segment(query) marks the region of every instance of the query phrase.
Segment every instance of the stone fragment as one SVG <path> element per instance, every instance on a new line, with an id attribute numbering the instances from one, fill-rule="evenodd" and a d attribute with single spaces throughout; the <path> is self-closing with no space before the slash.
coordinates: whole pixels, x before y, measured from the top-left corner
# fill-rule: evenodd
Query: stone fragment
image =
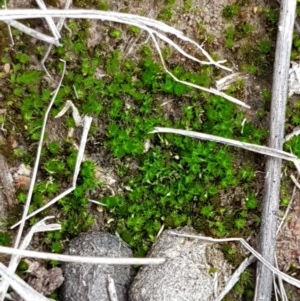
<path id="1" fill-rule="evenodd" d="M 164 232 L 154 245 L 150 253 L 150 257 L 162 257 L 166 258 L 166 262 L 161 265 L 146 266 L 141 268 L 134 279 L 129 291 L 129 301 L 181 301 L 186 300 L 193 301 L 204 301 L 214 300 L 229 278 L 231 274 L 232 267 L 224 258 L 223 254 L 218 248 L 217 244 L 211 244 L 195 239 L 181 237 L 175 236 L 170 234 L 170 230 Z M 186 227 L 182 229 L 173 231 L 179 233 L 196 235 L 197 234 L 192 228 Z"/>
<path id="2" fill-rule="evenodd" d="M 127 301 L 127 291 L 134 271 L 132 266 L 116 265 L 101 265 L 89 264 L 67 263 L 62 266 L 65 280 L 61 290 L 61 296 L 63 301 L 110 301 L 108 290 L 108 275 L 113 279 L 116 287 L 118 301 Z M 132 252 L 128 246 L 119 238 L 111 234 L 102 232 L 96 233 L 83 233 L 78 237 L 72 240 L 69 245 L 68 249 L 65 253 L 72 255 L 77 255 L 99 257 L 132 257 Z"/>

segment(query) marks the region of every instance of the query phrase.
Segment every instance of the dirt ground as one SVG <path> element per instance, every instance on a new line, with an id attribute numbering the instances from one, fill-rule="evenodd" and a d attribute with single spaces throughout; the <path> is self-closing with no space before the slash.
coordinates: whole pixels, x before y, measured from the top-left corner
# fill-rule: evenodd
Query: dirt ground
<path id="1" fill-rule="evenodd" d="M 224 46 L 224 28 L 232 23 L 221 17 L 224 7 L 237 1 L 229 0 L 220 0 L 216 1 L 206 0 L 191 0 L 191 9 L 186 12 L 182 12 L 186 1 L 178 0 L 172 10 L 172 17 L 166 22 L 184 32 L 187 36 L 208 47 L 210 52 L 216 56 L 227 60 L 234 71 L 238 71 L 242 58 L 237 56 L 239 49 L 249 42 L 246 37 L 238 42 L 233 49 L 229 49 Z M 300 197 L 298 190 L 294 196 L 288 216 L 278 237 L 278 264 L 280 268 L 287 271 L 293 263 L 295 275 L 299 276 L 298 272 L 300 267 L 299 255 L 300 243 L 300 221 L 298 217 L 300 213 L 300 207 L 297 203 Z M 13 178 L 14 172 L 19 167 L 19 162 L 10 162 L 9 153 L 14 147 L 14 142 L 26 149 L 33 147 L 22 139 L 22 132 L 12 138 L 6 135 L 5 130 L 0 137 L 1 144 L 6 144 L 5 151 L 0 158 L 0 181 L 3 187 L 0 193 L 0 220 L 5 220 L 13 196 L 20 183 L 16 181 L 16 177 Z M 242 99 L 246 103 L 252 107 L 247 112 L 247 119 L 257 123 L 263 128 L 268 128 L 268 112 L 261 96 L 263 90 L 267 89 L 271 90 L 271 81 L 272 75 L 270 71 L 262 76 L 248 75 L 246 79 Z M 91 21 L 90 35 L 87 42 L 90 48 L 100 42 L 107 41 L 108 51 L 112 50 L 118 47 L 126 57 L 132 58 L 136 57 L 139 48 L 144 44 L 147 37 L 142 33 L 137 36 L 128 38 L 125 33 L 117 46 L 108 35 L 109 25 L 105 25 L 99 22 Z M 275 40 L 276 35 L 270 31 L 261 15 L 255 12 L 261 7 L 275 6 L 274 1 L 266 0 L 239 1 L 243 4 L 240 18 L 253 24 L 255 37 L 258 40 L 268 36 Z M 158 17 L 161 10 L 161 0 L 140 1 L 134 0 L 110 0 L 109 5 L 109 10 L 130 13 L 140 14 L 154 19 Z M 108 162 L 103 159 L 103 153 L 88 153 L 87 157 L 97 163 L 97 176 L 107 186 L 104 193 L 116 192 L 120 191 L 118 176 Z M 264 164 L 261 157 L 240 152 L 238 160 L 247 160 L 254 163 L 258 176 L 255 183 L 257 194 L 263 196 Z M 47 130 L 49 141 L 62 139 L 67 134 L 67 130 L 60 120 L 50 120 Z M 96 218 L 96 223 L 92 226 L 93 230 L 101 230 L 106 227 L 104 220 L 105 212 L 100 212 L 91 206 L 91 212 Z M 11 1 L 8 6 L 17 8 L 32 5 L 26 1 Z M 5 81 L 0 78 L 0 110 L 6 101 L 1 91 L 5 86 Z M 179 62 L 188 66 L 187 61 L 176 55 L 171 58 L 170 63 Z M 21 181 L 24 185 L 28 185 L 28 178 L 22 174 L 17 176 L 17 181 Z M 263 121 L 257 117 L 259 109 L 266 111 Z M 8 38 L 0 33 L 1 44 L 8 43 Z M 231 192 L 223 195 L 224 203 L 230 198 Z M 205 27 L 205 34 L 198 29 L 197 24 Z M 177 110 L 171 105 L 166 108 L 170 111 Z M 55 2 L 58 6 L 62 7 L 64 3 Z M 20 116 L 15 116 L 15 120 L 20 120 Z M 288 195 L 292 195 L 292 189 L 290 188 Z M 221 72 L 218 77 L 222 77 L 225 73 Z M 208 36 L 213 37 L 207 42 Z M 269 64 L 273 63 L 271 56 Z M 2 65 L 1 70 L 6 67 Z M 300 300 L 295 297 L 293 300 Z M 256 237 L 257 233 L 252 236 Z"/>

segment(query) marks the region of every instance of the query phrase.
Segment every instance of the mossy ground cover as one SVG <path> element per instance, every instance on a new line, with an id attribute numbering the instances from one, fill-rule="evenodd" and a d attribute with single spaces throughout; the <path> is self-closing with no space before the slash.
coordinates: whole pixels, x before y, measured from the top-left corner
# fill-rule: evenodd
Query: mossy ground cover
<path id="1" fill-rule="evenodd" d="M 55 209 L 48 210 L 30 221 L 33 223 L 43 215 L 56 212 L 62 224 L 62 232 L 48 233 L 44 238 L 45 247 L 55 252 L 61 252 L 64 247 L 63 241 L 71 238 L 88 229 L 93 223 L 93 218 L 88 211 L 89 197 L 105 203 L 105 222 L 114 219 L 107 227 L 113 232 L 117 232 L 133 249 L 137 257 L 145 255 L 163 225 L 167 228 L 190 225 L 206 235 L 219 237 L 232 236 L 248 237 L 253 231 L 257 231 L 260 221 L 260 188 L 256 184 L 257 165 L 246 159 L 249 154 L 211 142 L 204 142 L 185 137 L 168 134 L 148 134 L 156 126 L 172 127 L 192 130 L 259 144 L 265 143 L 266 131 L 249 121 L 245 122 L 246 112 L 221 98 L 192 89 L 176 82 L 164 72 L 152 49 L 147 45 L 141 48 L 135 57 L 127 57 L 118 49 L 105 53 L 107 45 L 101 43 L 92 48 L 87 48 L 89 21 L 71 21 L 67 24 L 73 34 L 63 33 L 62 46 L 53 50 L 48 66 L 49 70 L 56 75 L 62 71 L 62 64 L 57 63 L 59 58 L 67 61 L 67 71 L 52 112 L 52 118 L 59 112 L 67 99 L 72 99 L 80 113 L 90 115 L 95 119 L 91 132 L 92 142 L 88 142 L 87 153 L 98 152 L 106 156 L 103 160 L 109 162 L 119 179 L 119 189 L 112 195 L 103 195 L 100 190 L 105 186 L 95 178 L 96 162 L 87 161 L 83 163 L 76 190 L 58 203 Z M 51 89 L 42 71 L 32 67 L 35 58 L 41 59 L 45 49 L 40 44 L 32 45 L 22 34 L 13 31 L 17 43 L 14 51 L 7 47 L 1 59 L 2 64 L 8 63 L 12 67 L 9 74 L 1 73 L 1 79 L 6 81 L 4 105 L 8 113 L 5 123 L 9 135 L 22 135 L 27 147 L 14 149 L 12 153 L 8 146 L 2 145 L 0 150 L 11 154 L 11 162 L 21 161 L 32 165 L 46 107 L 51 97 Z M 71 183 L 76 154 L 72 138 L 45 143 L 38 182 L 36 186 L 30 211 L 34 211 L 56 195 Z M 271 64 L 268 58 L 273 46 L 267 36 L 250 47 L 247 43 L 238 54 L 241 67 L 260 76 L 268 71 Z M 242 5 L 238 2 L 224 9 L 223 18 L 236 21 L 238 26 L 229 25 L 224 30 L 224 45 L 229 49 L 245 37 L 254 37 L 253 29 L 249 21 L 239 21 Z M 211 67 L 191 64 L 183 66 L 172 61 L 170 69 L 179 78 L 206 87 L 211 86 L 218 72 Z M 238 97 L 243 95 L 244 85 L 242 81 L 228 88 L 228 93 Z M 111 28 L 110 37 L 116 45 L 122 36 L 122 27 Z M 264 12 L 268 22 L 275 22 L 276 12 L 268 8 Z M 161 9 L 161 18 L 166 17 L 175 1 L 167 1 L 165 10 Z M 233 247 L 224 248 L 225 252 L 236 263 L 237 254 Z M 27 192 L 20 189 L 17 196 L 18 202 L 23 205 Z M 69 116 L 64 119 L 67 128 L 75 127 L 74 120 Z M 299 142 L 292 140 L 289 145 L 296 153 Z M 224 195 L 231 194 L 230 202 L 223 202 Z M 107 8 L 106 2 L 97 3 Z M 168 61 L 168 51 L 164 56 Z M 293 121 L 297 125 L 296 114 Z M 13 216 L 11 223 L 18 218 Z M 265 91 L 265 98 L 270 95 Z"/>
<path id="2" fill-rule="evenodd" d="M 94 126 L 91 134 L 98 138 L 98 151 L 105 151 L 121 181 L 122 192 L 115 195 L 103 197 L 100 201 L 107 205 L 107 214 L 116 221 L 109 227 L 116 232 L 135 250 L 136 255 L 145 255 L 161 226 L 172 227 L 192 225 L 206 234 L 220 236 L 250 234 L 249 220 L 258 222 L 258 202 L 252 182 L 255 177 L 255 169 L 248 164 L 236 163 L 234 149 L 211 142 L 203 142 L 180 136 L 148 134 L 156 126 L 162 126 L 193 130 L 255 143 L 262 142 L 266 134 L 249 122 L 243 123 L 245 112 L 221 98 L 197 91 L 176 82 L 162 70 L 161 65 L 154 58 L 151 48 L 145 46 L 140 51 L 140 60 L 125 58 L 118 49 L 102 57 L 96 54 L 103 51 L 103 44 L 89 50 L 86 45 L 88 22 L 69 22 L 72 31 L 72 36 L 64 35 L 63 45 L 55 50 L 53 57 L 65 59 L 69 67 L 53 109 L 53 117 L 61 108 L 67 99 L 72 99 L 82 114 L 92 115 L 101 129 Z M 25 128 L 15 127 L 15 131 L 22 130 L 29 147 L 28 152 L 20 153 L 17 149 L 14 155 L 28 163 L 33 164 L 34 143 L 38 140 L 46 105 L 50 97 L 50 91 L 40 70 L 32 70 L 30 56 L 24 52 L 8 54 L 2 58 L 2 63 L 9 62 L 12 67 L 8 83 L 6 108 L 17 113 Z M 76 154 L 69 137 L 62 144 L 60 140 L 47 143 L 42 156 L 40 179 L 35 188 L 31 212 L 42 205 L 57 194 L 71 180 Z M 94 163 L 84 162 L 77 187 L 72 195 L 59 202 L 60 216 L 63 226 L 62 234 L 49 234 L 46 241 L 51 243 L 52 250 L 60 251 L 59 242 L 64 234 L 70 237 L 86 230 L 92 221 L 87 212 L 88 196 L 101 186 L 94 178 Z M 212 84 L 213 71 L 211 67 L 191 67 L 188 71 L 179 65 L 172 65 L 172 72 L 179 78 L 207 87 Z M 220 202 L 221 193 L 239 186 L 244 188 L 233 203 L 223 207 Z M 99 66 L 103 66 L 105 77 L 97 79 L 95 75 Z M 26 192 L 18 191 L 18 201 L 22 204 L 25 200 Z M 71 115 L 66 121 L 67 127 L 75 127 Z M 62 64 L 54 64 L 51 70 L 61 71 Z M 227 92 L 234 94 L 238 92 L 238 87 Z M 162 104 L 171 101 L 167 107 Z M 151 146 L 145 151 L 146 144 Z"/>

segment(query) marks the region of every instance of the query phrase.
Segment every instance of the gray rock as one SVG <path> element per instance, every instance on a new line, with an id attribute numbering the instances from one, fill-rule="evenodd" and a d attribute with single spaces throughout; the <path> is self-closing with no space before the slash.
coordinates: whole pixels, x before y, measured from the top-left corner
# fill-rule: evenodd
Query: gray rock
<path id="1" fill-rule="evenodd" d="M 62 300 L 67 301 L 110 301 L 107 288 L 108 284 L 108 275 L 112 277 L 115 283 L 117 293 L 118 301 L 123 301 L 127 300 L 127 290 L 131 280 L 134 271 L 131 266 L 109 265 L 78 264 L 72 263 L 67 263 L 62 266 L 62 268 L 65 280 L 61 290 Z M 97 233 L 84 233 L 70 242 L 69 248 L 65 253 L 72 255 L 78 255 L 100 257 L 132 257 L 132 252 L 126 244 L 122 240 L 115 236 L 108 233 L 101 232 Z"/>
<path id="2" fill-rule="evenodd" d="M 182 301 L 186 300 L 191 301 L 202 301 L 214 300 L 216 296 L 221 290 L 223 284 L 227 281 L 231 274 L 232 267 L 225 260 L 223 254 L 215 244 L 209 244 L 196 239 L 185 238 L 171 235 L 169 231 L 165 231 L 155 244 L 152 249 L 149 257 L 165 257 L 167 261 L 163 264 L 158 266 L 146 266 L 141 268 L 134 279 L 129 291 L 129 301 Z M 188 234 L 198 234 L 192 229 L 187 227 L 180 230 L 173 231 Z M 218 282 L 216 286 L 216 279 Z"/>

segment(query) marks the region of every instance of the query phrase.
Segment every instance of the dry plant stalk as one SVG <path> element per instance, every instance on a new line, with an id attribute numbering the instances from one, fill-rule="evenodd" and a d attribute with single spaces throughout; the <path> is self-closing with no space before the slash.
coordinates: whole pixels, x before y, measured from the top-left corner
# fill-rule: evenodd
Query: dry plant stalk
<path id="1" fill-rule="evenodd" d="M 45 65 L 45 63 L 50 54 L 51 51 L 54 45 L 51 42 L 48 46 L 47 50 L 42 60 L 41 59 L 41 63 L 42 65 L 44 70 L 49 77 L 50 78 L 52 79 L 52 77 L 48 71 Z M 59 34 L 64 24 L 65 20 L 65 18 L 60 18 L 56 25 L 58 33 L 59 31 Z M 72 0 L 67 0 L 65 4 L 64 10 L 65 9 L 69 9 L 72 4 Z"/>
<path id="2" fill-rule="evenodd" d="M 284 141 L 285 112 L 288 95 L 288 82 L 290 62 L 290 58 L 293 36 L 293 30 L 295 18 L 297 0 L 281 0 L 280 19 L 279 19 L 273 76 L 271 108 L 269 133 L 269 147 L 275 149 L 282 150 Z M 262 256 L 271 264 L 274 264 L 276 243 L 276 235 L 280 197 L 281 172 L 282 162 L 281 158 L 268 157 L 266 165 L 266 176 L 264 188 L 263 206 L 263 210 L 261 218 L 260 239 L 260 248 Z M 254 301 L 270 301 L 272 297 L 272 291 L 273 273 L 264 265 L 259 263 L 257 268 L 255 294 Z"/>
<path id="3" fill-rule="evenodd" d="M 294 155 L 284 151 L 273 148 L 268 147 L 255 144 L 248 143 L 222 137 L 193 131 L 170 128 L 157 127 L 149 133 L 172 133 L 190 137 L 202 140 L 211 141 L 222 143 L 228 145 L 237 147 L 264 155 L 275 158 L 283 159 L 288 161 L 293 162 L 299 174 L 300 172 L 300 161 L 298 157 Z"/>
<path id="4" fill-rule="evenodd" d="M 121 265 L 144 265 L 155 264 L 153 265 L 161 264 L 165 262 L 165 258 L 136 258 L 132 257 L 128 258 L 104 257 L 92 257 L 84 256 L 68 255 L 52 253 L 34 251 L 24 250 L 7 247 L 0 246 L 0 252 L 4 254 L 17 255 L 22 256 L 20 257 L 36 258 L 48 260 L 55 260 L 63 262 L 85 263 L 90 264 L 98 264 Z"/>

